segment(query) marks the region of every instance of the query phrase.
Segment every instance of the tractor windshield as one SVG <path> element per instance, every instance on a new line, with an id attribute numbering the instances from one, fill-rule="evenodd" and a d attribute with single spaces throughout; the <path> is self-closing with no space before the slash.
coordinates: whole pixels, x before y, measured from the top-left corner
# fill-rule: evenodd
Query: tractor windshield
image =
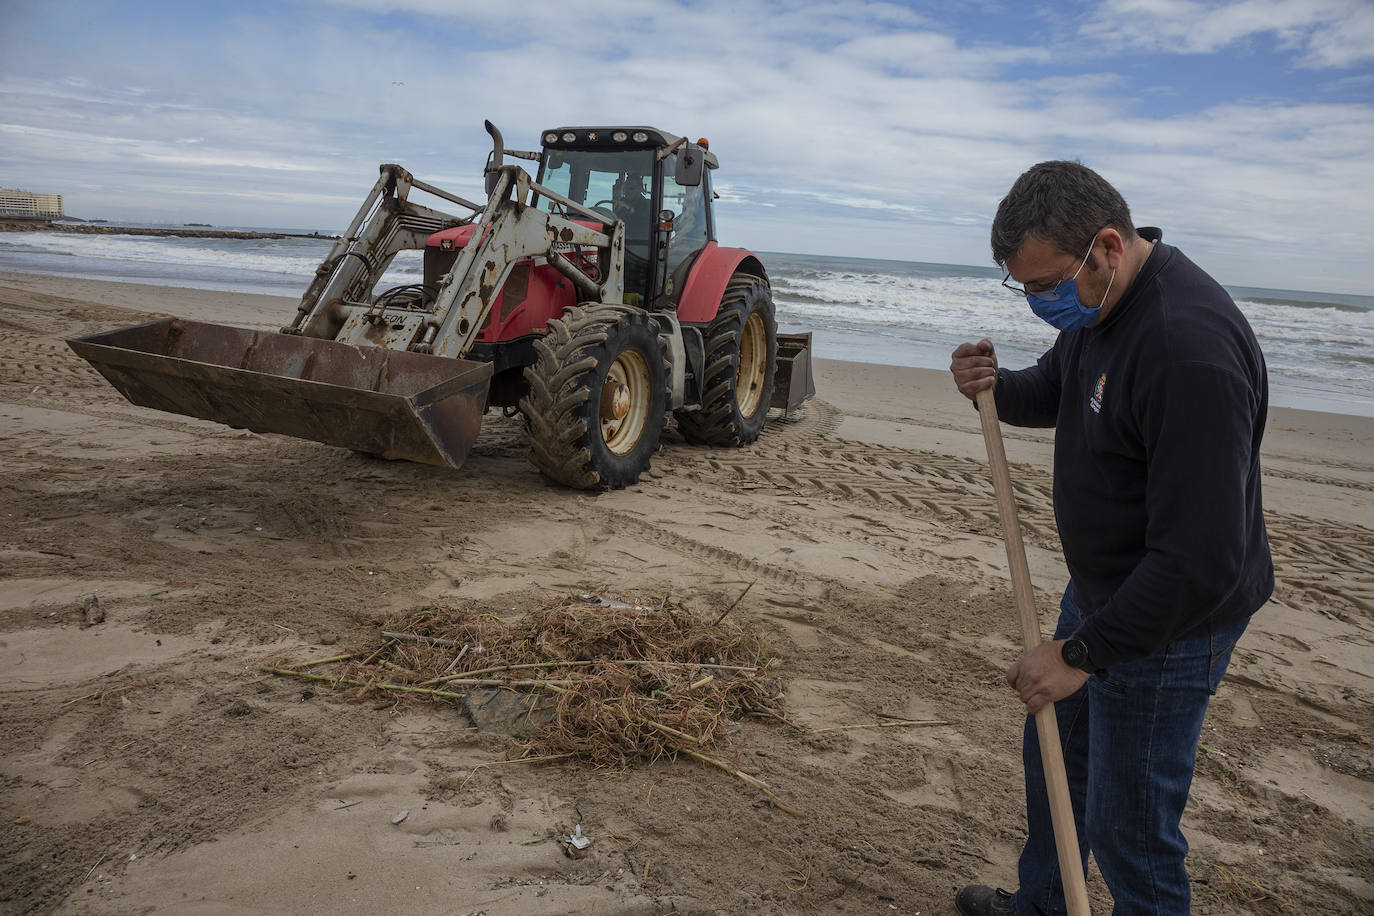
<path id="1" fill-rule="evenodd" d="M 540 184 L 577 202 L 605 214 L 608 220 L 621 219 L 625 224 L 625 290 L 627 294 L 642 296 L 647 292 L 650 243 L 655 216 L 654 185 L 655 154 L 653 150 L 550 150 L 546 152 L 538 180 Z M 552 212 L 559 208 L 557 201 L 541 196 L 535 203 L 536 208 Z"/>
<path id="2" fill-rule="evenodd" d="M 624 220 L 630 237 L 647 236 L 651 216 L 652 178 L 655 154 L 650 150 L 597 151 L 567 150 L 553 150 L 546 154 L 539 179 L 539 183 L 581 204 L 606 212 L 610 217 Z M 558 204 L 544 197 L 536 203 L 540 209 L 553 210 Z"/>

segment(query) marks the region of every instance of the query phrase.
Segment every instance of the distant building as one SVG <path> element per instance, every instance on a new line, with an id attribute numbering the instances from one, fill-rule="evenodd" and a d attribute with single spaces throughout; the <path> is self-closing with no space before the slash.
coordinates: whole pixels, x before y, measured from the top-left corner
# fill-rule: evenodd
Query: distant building
<path id="1" fill-rule="evenodd" d="M 0 218 L 43 219 L 52 219 L 61 218 L 64 216 L 62 194 L 40 194 L 16 189 L 0 188 Z"/>

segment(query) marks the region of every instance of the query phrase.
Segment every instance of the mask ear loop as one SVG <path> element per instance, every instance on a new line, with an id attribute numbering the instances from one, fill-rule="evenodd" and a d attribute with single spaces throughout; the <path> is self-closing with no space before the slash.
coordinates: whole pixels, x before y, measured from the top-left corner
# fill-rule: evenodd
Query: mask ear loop
<path id="1" fill-rule="evenodd" d="M 1116 271 L 1116 269 L 1113 269 L 1113 273 L 1109 279 L 1109 284 L 1099 304 L 1098 309 L 1102 308 L 1113 284 Z"/>

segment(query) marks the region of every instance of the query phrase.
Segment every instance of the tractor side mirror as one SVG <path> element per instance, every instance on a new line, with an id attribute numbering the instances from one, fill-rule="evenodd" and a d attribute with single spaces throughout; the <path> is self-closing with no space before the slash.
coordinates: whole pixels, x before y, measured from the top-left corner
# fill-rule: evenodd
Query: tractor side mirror
<path id="1" fill-rule="evenodd" d="M 684 187 L 696 187 L 701 185 L 704 165 L 704 154 L 701 148 L 696 144 L 686 143 L 679 152 L 677 158 L 674 177 L 677 184 Z"/>

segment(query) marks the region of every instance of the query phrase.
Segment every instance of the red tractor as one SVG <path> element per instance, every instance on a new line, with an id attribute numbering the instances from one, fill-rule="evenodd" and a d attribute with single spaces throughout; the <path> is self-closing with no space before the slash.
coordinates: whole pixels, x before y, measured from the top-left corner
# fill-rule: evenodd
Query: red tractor
<path id="1" fill-rule="evenodd" d="M 349 227 L 321 264 L 290 325 L 273 334 L 171 318 L 68 342 L 134 403 L 259 431 L 289 434 L 381 456 L 459 467 L 491 406 L 523 414 L 535 467 L 557 482 L 580 488 L 618 488 L 636 482 L 657 449 L 670 411 L 687 441 L 717 446 L 743 446 L 757 439 L 771 406 L 790 412 L 813 393 L 809 334 L 778 335 L 767 273 L 754 253 L 717 244 L 709 176 L 718 163 L 706 146 L 647 127 L 561 128 L 544 133 L 541 153 L 504 150 L 501 133 L 486 123 L 495 145 L 485 172 L 488 201 L 482 206 L 417 180 L 398 165 L 381 165 L 381 176 Z M 398 252 L 423 249 L 423 282 L 380 290 L 378 283 Z M 461 218 L 410 201 L 413 188 L 472 211 Z M 537 182 L 505 157 L 539 162 Z"/>

